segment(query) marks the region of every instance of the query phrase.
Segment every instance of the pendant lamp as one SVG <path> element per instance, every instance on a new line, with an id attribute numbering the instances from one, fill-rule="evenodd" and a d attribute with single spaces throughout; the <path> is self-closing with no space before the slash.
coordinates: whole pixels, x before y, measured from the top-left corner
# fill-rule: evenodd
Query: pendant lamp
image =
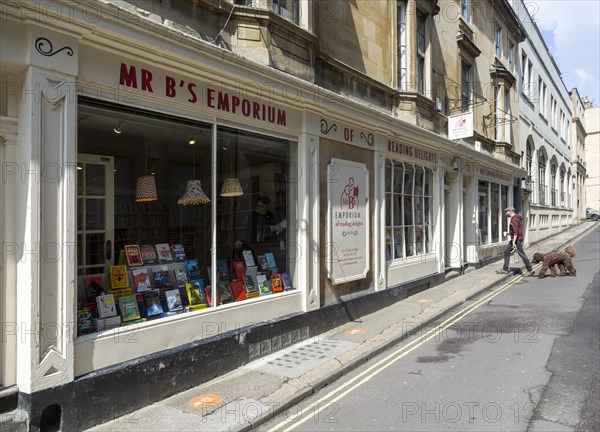
<path id="1" fill-rule="evenodd" d="M 193 205 L 209 203 L 211 201 L 208 197 L 204 192 L 201 186 L 201 181 L 195 179 L 195 147 L 192 147 L 193 159 L 192 163 L 193 163 L 192 167 L 193 171 L 192 180 L 188 180 L 187 184 L 186 189 L 183 195 L 178 201 L 178 205 Z M 190 139 L 189 144 L 194 146 L 195 140 Z"/>
<path id="2" fill-rule="evenodd" d="M 147 162 L 147 139 L 145 142 L 145 175 L 138 177 L 136 187 L 135 202 L 146 202 L 155 201 L 158 199 L 157 194 L 157 190 L 155 181 L 155 177 L 152 175 L 148 175 Z"/>
<path id="3" fill-rule="evenodd" d="M 227 197 L 233 197 L 240 196 L 244 194 L 242 187 L 238 178 L 233 177 L 233 178 L 225 178 L 220 192 L 220 196 Z M 235 169 L 234 160 L 234 154 L 231 146 L 226 146 L 231 152 L 231 160 L 232 158 L 231 165 L 232 169 Z"/>

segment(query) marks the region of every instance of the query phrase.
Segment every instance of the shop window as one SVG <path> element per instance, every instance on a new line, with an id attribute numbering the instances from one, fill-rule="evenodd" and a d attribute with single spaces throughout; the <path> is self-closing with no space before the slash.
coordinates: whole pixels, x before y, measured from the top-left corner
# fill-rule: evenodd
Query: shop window
<path id="1" fill-rule="evenodd" d="M 479 180 L 478 187 L 478 219 L 479 237 L 479 241 L 481 245 L 485 245 L 489 243 L 489 234 L 488 211 L 489 208 L 488 201 L 489 192 L 488 191 L 489 183 L 485 181 Z"/>
<path id="2" fill-rule="evenodd" d="M 291 199 L 289 177 L 294 151 L 291 142 L 231 129 L 217 128 L 217 143 L 213 143 L 213 125 L 81 99 L 78 108 L 77 219 L 78 335 L 207 308 L 220 307 L 252 297 L 271 295 L 294 288 L 289 243 L 296 240 L 287 233 L 294 232 L 295 208 Z M 216 302 L 212 298 L 212 258 L 216 252 Z M 217 163 L 212 162 L 213 145 L 217 146 Z M 214 228 L 218 244 L 212 244 Z M 216 197 L 212 192 L 213 181 L 217 187 Z M 212 220 L 213 207 L 217 213 L 217 220 Z"/>
<path id="3" fill-rule="evenodd" d="M 400 259 L 416 255 L 422 255 L 431 251 L 431 237 L 432 233 L 431 220 L 431 215 L 433 200 L 433 173 L 430 169 L 396 161 L 386 160 L 386 179 L 386 260 Z"/>
<path id="4" fill-rule="evenodd" d="M 495 183 L 491 183 L 491 207 L 490 211 L 491 215 L 491 242 L 500 242 L 500 231 L 499 227 L 501 215 L 500 212 L 500 190 L 499 185 Z"/>

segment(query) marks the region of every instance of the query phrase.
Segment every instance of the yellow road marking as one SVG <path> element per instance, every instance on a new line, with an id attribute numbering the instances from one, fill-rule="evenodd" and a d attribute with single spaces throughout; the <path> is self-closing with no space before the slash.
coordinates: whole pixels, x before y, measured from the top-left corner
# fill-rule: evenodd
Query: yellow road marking
<path id="1" fill-rule="evenodd" d="M 284 426 L 294 423 L 284 430 L 286 432 L 294 429 L 329 407 L 349 393 L 371 379 L 379 373 L 433 338 L 498 295 L 507 290 L 514 285 L 521 282 L 525 276 L 520 275 L 508 283 L 492 291 L 471 305 L 465 308 L 456 314 L 450 317 L 438 326 L 438 330 L 432 329 L 425 334 L 426 338 L 419 343 L 418 338 L 388 355 L 371 366 L 344 384 L 333 390 L 308 406 L 302 412 L 311 412 L 311 415 L 306 415 L 299 420 L 295 419 L 287 419 L 282 421 L 270 429 L 269 432 L 280 431 Z M 572 245 L 584 237 L 584 232 L 573 239 L 568 245 Z M 349 388 L 338 396 L 321 406 L 326 401 L 348 387 Z M 532 268 L 539 268 L 543 263 L 539 263 Z M 318 407 L 315 411 L 311 411 L 314 407 Z M 374 369 L 378 370 L 371 373 Z M 359 381 L 354 385 L 355 381 Z"/>
<path id="2" fill-rule="evenodd" d="M 519 276 L 508 283 L 487 294 L 482 298 L 446 320 L 438 326 L 438 330 L 433 329 L 424 334 L 428 336 L 419 343 L 419 338 L 413 341 L 389 354 L 344 384 L 325 395 L 305 408 L 302 412 L 310 412 L 310 415 L 306 415 L 300 419 L 287 419 L 282 421 L 270 429 L 269 432 L 278 431 L 291 423 L 294 423 L 284 430 L 286 432 L 294 429 L 329 407 L 349 393 L 368 381 L 391 365 L 427 342 L 493 298 L 522 280 L 524 276 Z M 348 389 L 333 399 L 325 403 L 324 402 L 337 394 L 348 387 Z M 319 407 L 313 411 L 313 407 Z M 351 385 L 357 381 L 356 385 Z"/>

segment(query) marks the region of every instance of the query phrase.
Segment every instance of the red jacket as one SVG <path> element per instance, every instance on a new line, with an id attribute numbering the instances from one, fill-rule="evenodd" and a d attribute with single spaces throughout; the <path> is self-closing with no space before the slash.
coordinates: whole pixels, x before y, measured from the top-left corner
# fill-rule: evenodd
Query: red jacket
<path id="1" fill-rule="evenodd" d="M 516 235 L 517 240 L 524 240 L 523 226 L 522 221 L 522 217 L 523 216 L 516 214 L 511 217 L 509 229 L 509 235 L 511 239 Z"/>

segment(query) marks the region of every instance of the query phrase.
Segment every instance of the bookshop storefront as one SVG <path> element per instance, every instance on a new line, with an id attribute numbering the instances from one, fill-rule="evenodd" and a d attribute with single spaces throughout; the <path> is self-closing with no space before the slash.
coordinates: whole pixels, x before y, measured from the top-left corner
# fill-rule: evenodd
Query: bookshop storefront
<path id="1" fill-rule="evenodd" d="M 436 180 L 440 158 L 438 151 L 386 136 L 387 148 L 385 166 L 385 259 L 387 269 L 387 282 L 389 287 L 438 273 L 440 269 L 440 205 L 440 182 Z"/>
<path id="2" fill-rule="evenodd" d="M 110 365 L 302 310 L 302 300 L 296 268 L 297 182 L 296 178 L 299 113 L 291 108 L 262 100 L 251 91 L 229 90 L 227 83 L 204 83 L 201 77 L 180 76 L 151 66 L 141 61 L 125 61 L 91 49 L 79 53 L 83 60 L 78 82 L 77 131 L 77 336 L 75 340 L 75 376 Z M 134 104 L 116 103 L 92 95 L 114 84 L 136 93 Z M 129 329 L 138 341 L 133 349 L 113 350 L 114 331 L 123 336 Z"/>

